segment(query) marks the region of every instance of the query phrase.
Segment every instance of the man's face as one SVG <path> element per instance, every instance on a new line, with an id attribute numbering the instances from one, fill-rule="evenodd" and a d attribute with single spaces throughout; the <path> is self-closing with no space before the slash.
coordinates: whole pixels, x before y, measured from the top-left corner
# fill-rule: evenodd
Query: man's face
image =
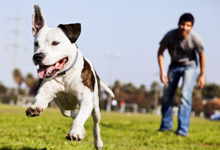
<path id="1" fill-rule="evenodd" d="M 183 21 L 179 23 L 179 33 L 180 37 L 185 38 L 186 38 L 193 27 L 192 22 L 188 21 Z"/>

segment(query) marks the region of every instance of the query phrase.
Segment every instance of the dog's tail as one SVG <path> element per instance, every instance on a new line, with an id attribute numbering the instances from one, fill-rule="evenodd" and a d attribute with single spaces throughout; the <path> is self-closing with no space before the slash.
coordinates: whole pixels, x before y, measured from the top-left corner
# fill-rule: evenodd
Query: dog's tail
<path id="1" fill-rule="evenodd" d="M 112 89 L 108 88 L 100 79 L 100 84 L 101 86 L 106 92 L 110 94 L 113 99 L 114 97 L 114 93 L 110 90 Z"/>

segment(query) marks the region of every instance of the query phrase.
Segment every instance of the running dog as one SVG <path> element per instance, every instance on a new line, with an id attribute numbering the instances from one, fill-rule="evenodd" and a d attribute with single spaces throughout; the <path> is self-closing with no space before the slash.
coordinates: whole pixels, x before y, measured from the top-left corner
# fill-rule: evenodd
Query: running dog
<path id="1" fill-rule="evenodd" d="M 96 149 L 102 149 L 103 145 L 100 135 L 100 129 L 99 124 L 101 117 L 99 103 L 100 88 L 102 88 L 113 97 L 115 97 L 113 93 L 99 78 L 91 62 L 83 56 L 75 43 L 77 40 L 81 32 L 81 24 L 77 23 L 73 24 L 61 24 L 54 28 L 47 27 L 45 18 L 40 7 L 36 4 L 34 7 L 34 13 L 32 19 L 32 32 L 34 39 L 34 50 L 33 61 L 35 65 L 39 65 L 39 69 L 37 71 L 40 81 L 39 89 L 34 101 L 34 105 L 29 106 L 26 111 L 26 115 L 29 117 L 39 116 L 47 107 L 49 102 L 53 100 L 59 108 L 63 116 L 68 117 L 72 117 L 74 120 L 71 128 L 67 134 L 65 139 L 77 141 L 83 140 L 85 133 L 84 124 L 91 114 L 92 114 L 94 124 L 93 125 L 94 145 Z M 78 115 L 75 109 L 79 108 Z"/>

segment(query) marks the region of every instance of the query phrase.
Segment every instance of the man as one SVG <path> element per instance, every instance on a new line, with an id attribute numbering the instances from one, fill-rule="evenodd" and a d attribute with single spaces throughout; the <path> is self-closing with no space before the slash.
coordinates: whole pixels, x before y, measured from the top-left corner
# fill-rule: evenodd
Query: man
<path id="1" fill-rule="evenodd" d="M 194 87 L 194 82 L 197 76 L 196 70 L 197 64 L 197 60 L 196 53 L 198 54 L 199 58 L 200 67 L 201 73 L 198 79 L 198 88 L 203 88 L 205 84 L 205 61 L 204 50 L 203 45 L 199 36 L 190 30 L 193 28 L 194 20 L 193 16 L 189 13 L 184 13 L 180 18 L 178 24 L 178 28 L 170 31 L 166 34 L 160 43 L 160 46 L 158 52 L 158 61 L 160 69 L 160 78 L 162 82 L 165 86 L 164 89 L 164 93 L 162 99 L 162 120 L 161 125 L 159 131 L 172 131 L 172 115 L 173 99 L 180 77 L 184 78 L 183 79 L 181 90 L 181 95 L 179 107 L 178 118 L 178 124 L 177 135 L 184 136 L 184 137 L 188 136 L 188 132 L 190 120 L 191 108 L 192 99 L 191 98 Z M 171 63 L 169 66 L 168 73 L 167 75 L 164 69 L 164 60 L 163 53 L 167 47 L 171 58 Z"/>

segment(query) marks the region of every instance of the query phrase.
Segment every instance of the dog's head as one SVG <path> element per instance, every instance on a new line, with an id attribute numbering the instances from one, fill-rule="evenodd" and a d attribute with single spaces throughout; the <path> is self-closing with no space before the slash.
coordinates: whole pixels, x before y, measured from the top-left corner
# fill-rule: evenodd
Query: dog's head
<path id="1" fill-rule="evenodd" d="M 70 68 L 75 58 L 76 54 L 77 48 L 75 44 L 81 32 L 81 26 L 79 23 L 73 24 L 67 24 L 65 25 L 61 24 L 57 27 L 55 28 L 51 28 L 47 27 L 45 18 L 44 17 L 41 8 L 37 5 L 35 5 L 34 8 L 35 10 L 32 19 L 32 33 L 35 39 L 34 40 L 34 52 L 33 61 L 35 65 L 39 65 L 39 69 L 37 70 L 39 78 L 42 78 L 49 79 L 54 77 L 59 73 Z"/>

